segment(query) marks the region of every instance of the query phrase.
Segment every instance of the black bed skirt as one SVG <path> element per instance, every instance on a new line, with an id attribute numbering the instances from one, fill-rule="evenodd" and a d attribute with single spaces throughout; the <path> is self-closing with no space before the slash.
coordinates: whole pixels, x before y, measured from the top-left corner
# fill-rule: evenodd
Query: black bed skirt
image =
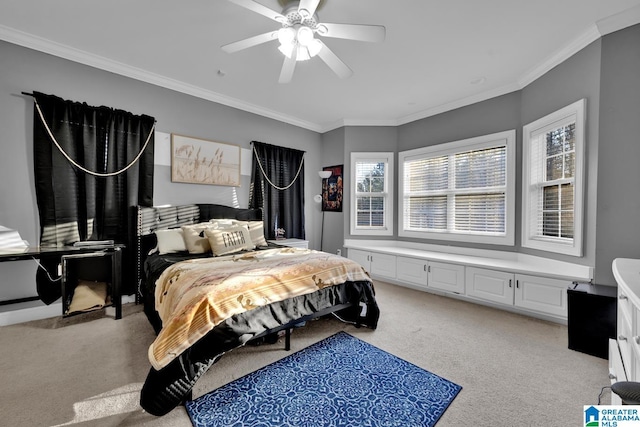
<path id="1" fill-rule="evenodd" d="M 364 326 L 372 329 L 376 328 L 380 313 L 375 298 L 375 291 L 371 282 L 362 281 L 346 283 L 321 289 L 313 293 L 270 304 L 232 317 L 216 327 L 173 361 L 159 371 L 151 368 L 142 389 L 140 403 L 143 409 L 156 416 L 164 415 L 186 400 L 198 379 L 225 353 L 245 344 L 256 337 L 292 327 L 296 324 L 312 318 L 335 312 L 339 319 L 353 324 L 357 327 Z"/>

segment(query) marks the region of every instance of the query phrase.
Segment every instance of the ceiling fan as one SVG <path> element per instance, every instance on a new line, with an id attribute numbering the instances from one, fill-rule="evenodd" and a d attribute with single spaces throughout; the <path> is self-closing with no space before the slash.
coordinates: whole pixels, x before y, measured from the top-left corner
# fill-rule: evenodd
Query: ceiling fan
<path id="1" fill-rule="evenodd" d="M 253 0 L 227 0 L 233 3 L 269 18 L 281 24 L 281 28 L 277 30 L 255 36 L 222 46 L 222 50 L 229 53 L 235 52 L 268 42 L 278 40 L 280 44 L 279 49 L 285 56 L 279 79 L 279 83 L 289 83 L 292 79 L 296 62 L 310 59 L 317 55 L 323 61 L 341 78 L 348 78 L 354 73 L 347 65 L 316 36 L 371 42 L 382 42 L 385 38 L 386 31 L 384 26 L 374 25 L 327 23 L 320 23 L 316 12 L 322 0 L 278 1 L 284 5 L 282 13 L 277 12 Z"/>

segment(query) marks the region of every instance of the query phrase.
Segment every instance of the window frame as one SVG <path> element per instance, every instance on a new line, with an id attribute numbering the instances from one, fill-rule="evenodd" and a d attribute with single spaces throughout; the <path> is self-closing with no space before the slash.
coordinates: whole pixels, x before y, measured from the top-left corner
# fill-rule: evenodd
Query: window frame
<path id="1" fill-rule="evenodd" d="M 523 131 L 522 203 L 522 247 L 579 257 L 583 257 L 585 170 L 585 133 L 586 99 L 582 99 L 524 126 Z M 534 187 L 542 188 L 543 180 L 538 183 L 532 183 L 532 173 L 534 157 L 532 153 L 534 141 L 537 137 L 561 126 L 568 124 L 575 123 L 574 135 L 575 139 L 575 170 L 573 179 L 562 178 L 562 182 L 573 182 L 574 189 L 573 200 L 573 238 L 544 236 L 532 230 L 539 225 L 533 221 L 528 213 L 534 209 L 540 214 L 543 204 L 540 195 L 537 202 L 532 202 Z M 541 160 L 537 167 L 543 167 L 542 175 L 544 175 L 545 162 Z"/>
<path id="2" fill-rule="evenodd" d="M 492 134 L 405 151 L 399 153 L 399 160 L 398 187 L 399 195 L 398 199 L 399 221 L 398 235 L 402 237 L 475 243 L 510 246 L 515 246 L 515 216 L 516 160 L 516 133 L 514 129 Z M 505 179 L 505 233 L 500 235 L 484 235 L 471 232 L 453 231 L 448 227 L 446 231 L 418 231 L 405 229 L 405 196 L 404 185 L 405 159 L 420 156 L 430 158 L 447 155 L 448 156 L 470 151 L 506 146 Z M 456 189 L 450 189 L 447 194 L 453 196 Z M 449 173 L 454 174 L 455 170 Z"/>
<path id="3" fill-rule="evenodd" d="M 350 218 L 350 235 L 381 236 L 393 236 L 394 232 L 394 162 L 395 152 L 352 152 L 350 159 Z M 385 190 L 383 194 L 385 201 L 384 215 L 385 227 L 375 228 L 365 228 L 357 226 L 357 197 L 356 162 L 361 161 L 373 161 L 385 163 Z"/>

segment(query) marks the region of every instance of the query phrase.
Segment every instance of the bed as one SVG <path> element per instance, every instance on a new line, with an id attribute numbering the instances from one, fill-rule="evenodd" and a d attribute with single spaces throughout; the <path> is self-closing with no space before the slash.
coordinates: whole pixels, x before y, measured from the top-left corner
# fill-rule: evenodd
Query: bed
<path id="1" fill-rule="evenodd" d="M 362 267 L 346 258 L 318 251 L 284 247 L 267 242 L 263 235 L 261 210 L 235 208 L 213 204 L 136 208 L 137 232 L 134 241 L 134 253 L 138 286 L 137 299 L 144 304 L 144 310 L 157 336 L 148 353 L 151 366 L 141 392 L 140 404 L 147 412 L 160 417 L 190 398 L 192 388 L 200 377 L 223 355 L 236 348 L 275 336 L 283 330 L 286 334 L 286 346 L 288 350 L 291 328 L 312 319 L 331 314 L 342 321 L 361 327 L 376 329 L 379 315 L 372 282 Z"/>

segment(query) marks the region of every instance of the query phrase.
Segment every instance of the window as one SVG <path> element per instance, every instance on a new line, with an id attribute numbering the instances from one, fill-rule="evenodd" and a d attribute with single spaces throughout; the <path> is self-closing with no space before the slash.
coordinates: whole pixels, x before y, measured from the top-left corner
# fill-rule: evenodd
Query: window
<path id="1" fill-rule="evenodd" d="M 402 199 L 402 211 L 399 236 L 507 245 L 514 245 L 515 189 L 515 129 L 495 134 L 402 152 L 399 161 L 401 181 L 399 187 Z"/>
<path id="2" fill-rule="evenodd" d="M 393 235 L 393 172 L 394 152 L 381 152 L 377 153 L 351 153 L 351 225 L 350 230 L 352 235 Z"/>
<path id="3" fill-rule="evenodd" d="M 523 132 L 523 227 L 522 246 L 536 249 L 582 257 L 582 227 L 584 143 L 584 122 L 585 100 L 583 99 L 525 126 Z"/>

